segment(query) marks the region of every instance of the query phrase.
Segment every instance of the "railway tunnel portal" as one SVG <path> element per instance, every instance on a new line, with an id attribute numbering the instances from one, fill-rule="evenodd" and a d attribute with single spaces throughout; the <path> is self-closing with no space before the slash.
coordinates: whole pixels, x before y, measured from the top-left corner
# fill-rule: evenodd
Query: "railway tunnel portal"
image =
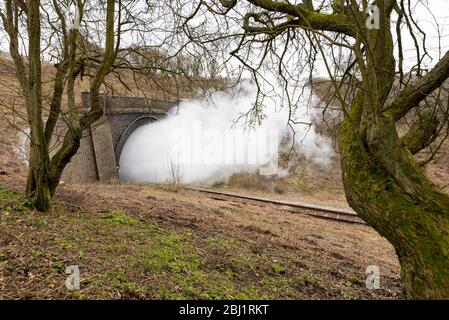
<path id="1" fill-rule="evenodd" d="M 104 114 L 101 119 L 85 132 L 81 141 L 79 150 L 65 169 L 62 178 L 63 181 L 80 182 L 109 181 L 118 175 L 118 165 L 123 148 L 130 135 L 139 127 L 166 117 L 169 111 L 178 105 L 179 101 L 173 100 L 148 99 L 144 97 L 133 97 L 113 96 L 105 94 L 101 94 L 101 98 Z M 82 92 L 81 97 L 84 111 L 89 108 L 89 92 Z"/>

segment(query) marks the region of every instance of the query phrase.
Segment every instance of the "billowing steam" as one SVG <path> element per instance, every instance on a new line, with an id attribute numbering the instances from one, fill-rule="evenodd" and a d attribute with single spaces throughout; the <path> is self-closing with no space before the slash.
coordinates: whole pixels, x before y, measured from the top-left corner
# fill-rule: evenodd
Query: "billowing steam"
<path id="1" fill-rule="evenodd" d="M 279 108 L 281 100 L 264 101 L 264 113 L 266 117 L 257 125 L 248 127 L 242 117 L 254 105 L 256 91 L 254 87 L 248 84 L 243 89 L 230 92 L 219 92 L 204 100 L 185 101 L 165 119 L 141 127 L 135 130 L 125 145 L 120 160 L 120 179 L 156 183 L 172 181 L 187 183 L 213 183 L 225 181 L 234 173 L 253 172 L 265 175 L 285 175 L 285 170 L 277 169 L 278 153 L 283 152 L 283 148 L 291 148 L 293 141 L 292 128 L 288 126 L 288 108 Z M 329 162 L 332 151 L 328 140 L 320 135 L 309 125 L 312 115 L 306 113 L 294 116 L 297 124 L 292 125 L 295 132 L 294 139 L 295 149 L 308 159 L 320 165 L 326 166 Z M 297 110 L 306 111 L 307 94 L 303 97 L 304 107 Z M 291 142 L 282 144 L 286 140 Z"/>

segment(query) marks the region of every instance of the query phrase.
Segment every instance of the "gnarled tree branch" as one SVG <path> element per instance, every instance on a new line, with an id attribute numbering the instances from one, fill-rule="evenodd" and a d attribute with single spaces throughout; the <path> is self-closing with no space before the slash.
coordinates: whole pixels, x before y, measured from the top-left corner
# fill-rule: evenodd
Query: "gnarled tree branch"
<path id="1" fill-rule="evenodd" d="M 425 76 L 418 80 L 416 84 L 410 85 L 401 91 L 397 98 L 392 103 L 384 112 L 385 115 L 392 117 L 394 121 L 397 121 L 407 114 L 412 109 L 416 107 L 435 90 L 441 86 L 449 77 L 449 50 L 434 67 L 431 71 L 428 72 Z"/>

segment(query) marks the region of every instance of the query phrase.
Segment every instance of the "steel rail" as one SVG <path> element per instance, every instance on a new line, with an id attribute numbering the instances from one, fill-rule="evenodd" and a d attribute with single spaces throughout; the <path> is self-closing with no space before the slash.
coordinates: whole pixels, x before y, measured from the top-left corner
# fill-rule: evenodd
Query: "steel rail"
<path id="1" fill-rule="evenodd" d="M 320 218 L 351 223 L 362 224 L 366 224 L 352 209 L 348 209 L 323 206 L 306 203 L 281 201 L 267 198 L 251 196 L 234 193 L 217 191 L 206 189 L 188 187 L 187 190 L 203 193 L 208 195 L 208 197 L 216 200 L 225 201 L 229 200 L 230 198 L 244 203 L 253 202 L 265 203 L 274 205 L 284 210 L 291 212 L 304 214 Z"/>

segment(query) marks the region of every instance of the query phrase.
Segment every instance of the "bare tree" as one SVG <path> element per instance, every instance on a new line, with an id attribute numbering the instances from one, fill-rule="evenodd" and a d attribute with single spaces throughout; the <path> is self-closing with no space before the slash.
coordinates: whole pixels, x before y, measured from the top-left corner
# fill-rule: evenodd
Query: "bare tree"
<path id="1" fill-rule="evenodd" d="M 0 13 L 5 31 L 9 38 L 9 49 L 15 68 L 25 102 L 27 119 L 30 129 L 30 163 L 26 190 L 32 206 L 41 211 L 47 211 L 51 206 L 51 199 L 59 182 L 63 170 L 79 147 L 83 131 L 100 118 L 103 113 L 99 93 L 101 85 L 111 69 L 116 57 L 120 41 L 116 34 L 120 34 L 120 23 L 116 23 L 116 1 L 98 2 L 97 12 L 106 11 L 106 21 L 103 34 L 105 41 L 104 50 L 90 85 L 90 109 L 85 113 L 81 114 L 75 104 L 74 85 L 75 78 L 82 70 L 83 64 L 77 52 L 77 44 L 80 38 L 79 22 L 83 20 L 85 11 L 85 2 L 80 0 L 74 1 L 53 1 L 49 2 L 33 1 L 19 1 L 5 0 Z M 58 39 L 60 58 L 57 67 L 48 116 L 45 122 L 43 112 L 44 98 L 42 90 L 42 55 L 45 50 L 43 46 L 42 31 L 43 27 L 47 36 Z M 49 148 L 57 121 L 61 114 L 64 90 L 67 96 L 68 111 L 65 116 L 67 120 L 68 128 L 61 147 L 51 158 Z M 68 21 L 67 13 L 69 4 L 75 7 L 75 21 Z M 55 20 L 60 21 L 56 26 Z"/>
<path id="2" fill-rule="evenodd" d="M 307 71 L 311 75 L 318 59 L 330 77 L 334 96 L 345 116 L 337 134 L 346 196 L 353 209 L 371 226 L 390 241 L 396 250 L 402 269 L 401 275 L 406 298 L 449 298 L 449 196 L 434 185 L 415 156 L 422 149 L 431 147 L 437 137 L 447 131 L 447 97 L 444 93 L 444 83 L 449 77 L 449 51 L 429 70 L 425 70 L 424 61 L 428 54 L 424 34 L 415 19 L 415 13 L 410 1 L 382 0 L 374 1 L 375 7 L 371 8 L 368 0 L 279 1 L 269 0 L 201 0 L 188 3 L 180 3 L 176 10 L 182 27 L 191 41 L 209 49 L 226 51 L 251 73 L 259 92 L 258 100 L 253 109 L 253 115 L 259 115 L 266 94 L 262 83 L 267 72 L 275 72 L 284 85 L 290 109 L 298 107 L 289 95 L 291 86 L 296 86 Z M 405 71 L 402 35 L 408 31 L 416 47 L 416 65 Z M 412 122 L 407 133 L 399 136 L 397 124 L 407 118 Z M 368 25 L 378 18 L 379 25 Z M 433 155 L 438 148 L 434 144 Z M 396 32 L 397 41 L 392 40 Z"/>
<path id="3" fill-rule="evenodd" d="M 44 0 L 39 1 L 5 0 L 0 4 L 0 16 L 3 23 L 0 27 L 0 32 L 6 35 L 10 55 L 13 60 L 15 73 L 19 83 L 18 98 L 13 101 L 23 100 L 26 108 L 26 116 L 19 113 L 15 105 L 11 108 L 9 100 L 2 100 L 3 107 L 25 119 L 30 128 L 30 141 L 29 170 L 26 191 L 32 206 L 41 211 L 47 211 L 51 206 L 51 199 L 55 192 L 64 169 L 78 150 L 83 134 L 102 117 L 103 111 L 100 101 L 100 90 L 114 90 L 114 81 L 130 91 L 130 82 L 145 95 L 150 95 L 145 89 L 151 88 L 169 97 L 177 97 L 203 87 L 210 87 L 212 83 L 205 81 L 205 62 L 194 52 L 189 51 L 180 32 L 174 28 L 172 12 L 166 2 L 135 0 L 126 1 Z M 90 81 L 89 110 L 83 112 L 76 101 L 76 80 L 84 78 Z M 42 73 L 49 61 L 53 61 L 55 69 L 53 79 L 48 79 L 48 72 Z M 66 128 L 61 142 L 54 141 L 62 122 Z"/>

